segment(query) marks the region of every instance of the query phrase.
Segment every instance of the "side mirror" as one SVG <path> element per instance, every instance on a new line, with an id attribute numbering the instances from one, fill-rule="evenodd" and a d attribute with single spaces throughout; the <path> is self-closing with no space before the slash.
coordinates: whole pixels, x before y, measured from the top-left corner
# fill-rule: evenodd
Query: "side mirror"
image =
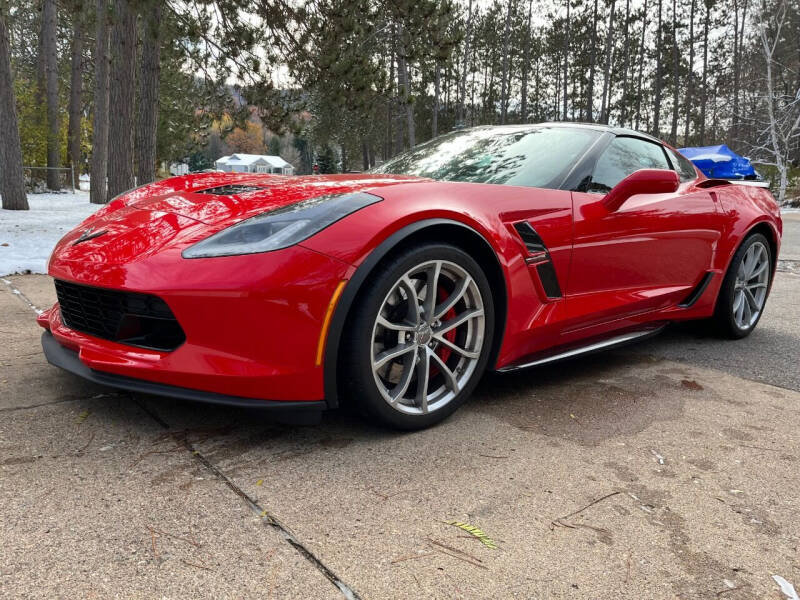
<path id="1" fill-rule="evenodd" d="M 665 169 L 641 169 L 633 173 L 619 182 L 603 199 L 603 203 L 607 210 L 611 212 L 615 211 L 627 200 L 634 195 L 645 194 L 672 193 L 678 189 L 680 182 L 677 172 Z"/>

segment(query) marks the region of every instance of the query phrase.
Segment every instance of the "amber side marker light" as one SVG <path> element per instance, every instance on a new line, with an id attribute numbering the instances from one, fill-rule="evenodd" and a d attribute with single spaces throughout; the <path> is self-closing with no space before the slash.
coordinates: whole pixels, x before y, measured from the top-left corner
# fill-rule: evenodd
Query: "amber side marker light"
<path id="1" fill-rule="evenodd" d="M 337 286 L 332 296 L 324 318 L 319 338 L 315 364 L 319 367 L 322 363 L 325 345 L 330 324 L 335 307 L 347 282 L 346 280 L 341 280 Z"/>

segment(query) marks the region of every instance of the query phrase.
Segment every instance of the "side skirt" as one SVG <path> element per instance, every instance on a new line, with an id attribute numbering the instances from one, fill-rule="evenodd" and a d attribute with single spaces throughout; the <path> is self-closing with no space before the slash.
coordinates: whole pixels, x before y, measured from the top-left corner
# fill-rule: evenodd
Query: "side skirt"
<path id="1" fill-rule="evenodd" d="M 661 332 L 666 326 L 666 324 L 646 329 L 633 331 L 623 334 L 590 343 L 586 345 L 572 348 L 533 360 L 507 366 L 497 370 L 500 372 L 509 372 L 567 359 L 619 346 L 649 337 L 653 336 Z"/>

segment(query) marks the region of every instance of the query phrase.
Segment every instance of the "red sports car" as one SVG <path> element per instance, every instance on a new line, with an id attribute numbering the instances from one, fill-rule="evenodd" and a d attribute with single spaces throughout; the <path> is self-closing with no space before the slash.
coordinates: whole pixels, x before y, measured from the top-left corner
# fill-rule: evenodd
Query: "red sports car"
<path id="1" fill-rule="evenodd" d="M 672 320 L 711 319 L 725 336 L 738 339 L 751 333 L 763 312 L 779 249 L 782 226 L 777 204 L 765 188 L 706 178 L 674 149 L 642 133 L 599 125 L 545 124 L 476 128 L 450 133 L 421 145 L 367 174 L 293 177 L 238 173 L 208 173 L 167 179 L 124 193 L 64 237 L 54 250 L 49 266 L 59 302 L 39 317 L 48 361 L 94 381 L 125 389 L 208 402 L 319 412 L 350 400 L 387 425 L 409 429 L 426 427 L 448 416 L 467 399 L 486 368 L 506 372 L 619 344 L 653 333 Z"/>

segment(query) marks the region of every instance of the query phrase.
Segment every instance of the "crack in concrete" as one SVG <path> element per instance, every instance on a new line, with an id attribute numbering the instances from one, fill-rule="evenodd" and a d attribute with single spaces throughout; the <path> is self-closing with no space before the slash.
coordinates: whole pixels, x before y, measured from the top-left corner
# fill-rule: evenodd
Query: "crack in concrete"
<path id="1" fill-rule="evenodd" d="M 279 520 L 264 509 L 243 490 L 227 477 L 188 441 L 184 439 L 183 443 L 187 451 L 211 473 L 247 503 L 250 509 L 258 515 L 262 522 L 278 531 L 285 541 L 321 572 L 342 594 L 348 600 L 361 600 L 361 596 L 341 579 L 310 550 L 283 524 Z M 167 423 L 156 413 L 140 401 L 135 394 L 130 393 L 131 400 L 138 406 L 161 427 L 166 430 L 170 430 L 171 426 Z M 10 288 L 13 294 L 20 298 L 27 306 L 38 314 L 42 312 L 19 290 L 7 279 L 0 277 L 1 281 Z M 0 409 L 1 412 L 31 408 L 75 400 L 78 398 L 66 398 L 59 400 L 34 406 L 16 407 L 5 409 Z"/>
<path id="2" fill-rule="evenodd" d="M 4 278 L 0 278 L 0 279 L 6 286 L 10 288 L 11 292 L 21 300 L 25 304 L 35 312 L 40 315 L 43 311 L 43 310 L 34 305 L 32 301 L 9 280 Z"/>
<path id="3" fill-rule="evenodd" d="M 183 445 L 200 464 L 242 499 L 254 513 L 256 513 L 264 524 L 278 531 L 282 538 L 315 567 L 338 589 L 347 600 L 361 600 L 361 596 L 356 591 L 343 581 L 293 534 L 288 528 L 237 485 L 224 474 L 184 437 Z M 140 400 L 135 394 L 131 393 L 131 399 L 149 416 L 165 430 L 170 430 L 171 426 L 154 411 Z"/>

